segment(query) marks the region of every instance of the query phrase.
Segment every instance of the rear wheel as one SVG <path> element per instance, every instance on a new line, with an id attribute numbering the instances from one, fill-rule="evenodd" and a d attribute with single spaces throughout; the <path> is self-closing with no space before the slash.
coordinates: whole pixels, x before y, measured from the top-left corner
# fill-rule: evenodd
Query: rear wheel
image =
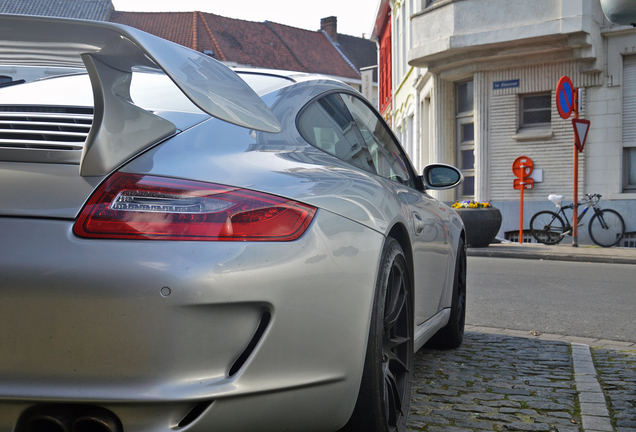
<path id="1" fill-rule="evenodd" d="M 466 275 L 467 269 L 466 250 L 464 245 L 464 241 L 460 238 L 457 253 L 451 310 L 451 314 L 447 325 L 438 331 L 427 343 L 427 347 L 442 349 L 450 349 L 459 347 L 463 340 L 465 324 L 466 302 Z"/>
<path id="2" fill-rule="evenodd" d="M 591 219 L 588 229 L 591 239 L 598 245 L 604 247 L 610 247 L 619 243 L 622 239 L 625 233 L 625 224 L 623 219 L 620 214 L 613 210 L 609 209 L 604 209 L 594 215 Z"/>
<path id="3" fill-rule="evenodd" d="M 377 282 L 365 362 L 360 390 L 354 411 L 350 420 L 341 431 L 356 432 L 405 432 L 410 400 L 413 365 L 413 301 L 408 270 L 402 248 L 396 240 L 388 237 L 383 249 L 381 265 Z"/>
<path id="4" fill-rule="evenodd" d="M 530 229 L 533 236 L 538 242 L 551 245 L 559 243 L 563 238 L 565 230 L 565 224 L 558 214 L 551 211 L 542 211 L 535 214 L 530 221 Z"/>

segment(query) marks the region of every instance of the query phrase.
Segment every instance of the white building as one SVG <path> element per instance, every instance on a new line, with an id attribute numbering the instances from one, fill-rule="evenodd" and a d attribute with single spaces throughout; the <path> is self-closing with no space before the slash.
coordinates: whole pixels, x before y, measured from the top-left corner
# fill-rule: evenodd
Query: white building
<path id="1" fill-rule="evenodd" d="M 416 101 L 418 95 L 413 86 L 414 80 L 418 78 L 419 69 L 408 64 L 408 53 L 412 46 L 412 36 L 411 17 L 417 9 L 417 0 L 379 0 L 378 13 L 390 8 L 391 40 L 392 44 L 391 55 L 391 69 L 392 81 L 391 85 L 392 107 L 390 117 L 393 129 L 419 172 L 420 173 L 427 159 L 421 152 L 418 117 L 418 105 Z M 376 24 L 371 38 L 377 40 L 380 36 L 381 28 Z M 380 22 L 382 17 L 376 16 L 376 22 Z"/>
<path id="2" fill-rule="evenodd" d="M 408 64 L 420 70 L 408 82 L 417 94 L 412 98 L 417 107 L 419 135 L 416 143 L 427 162 L 451 163 L 462 169 L 466 178 L 462 188 L 439 195 L 447 201 L 473 198 L 482 201 L 489 201 L 502 210 L 504 221 L 499 237 L 518 237 L 519 224 L 520 192 L 513 188 L 512 162 L 521 155 L 533 159 L 536 177 L 534 188 L 525 191 L 524 229 L 528 229 L 530 217 L 540 209 L 555 209 L 546 197 L 551 193 L 564 194 L 569 201 L 573 195 L 573 165 L 574 151 L 572 122 L 560 117 L 556 109 L 555 89 L 560 76 L 569 75 L 575 87 L 583 88 L 580 117 L 592 121 L 584 151 L 579 158 L 579 198 L 586 193 L 599 193 L 603 195 L 601 207 L 618 209 L 625 220 L 628 233 L 636 231 L 636 29 L 626 26 L 613 25 L 604 17 L 598 0 L 416 0 L 415 12 L 409 16 L 410 38 L 394 44 L 398 57 L 406 45 Z M 579 230 L 579 243 L 588 243 L 587 227 Z"/>

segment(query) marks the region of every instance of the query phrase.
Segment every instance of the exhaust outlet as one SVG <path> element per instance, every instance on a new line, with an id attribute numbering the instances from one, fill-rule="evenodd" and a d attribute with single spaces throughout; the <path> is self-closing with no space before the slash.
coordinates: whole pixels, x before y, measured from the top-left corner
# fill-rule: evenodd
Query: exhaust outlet
<path id="1" fill-rule="evenodd" d="M 26 432 L 71 432 L 71 425 L 73 421 L 73 414 L 71 410 L 66 408 L 46 407 L 28 419 L 25 426 Z"/>
<path id="2" fill-rule="evenodd" d="M 115 414 L 107 409 L 96 406 L 67 404 L 48 404 L 44 405 L 36 405 L 24 411 L 18 420 L 14 432 L 123 432 L 123 428 L 121 422 Z"/>
<path id="3" fill-rule="evenodd" d="M 96 409 L 83 414 L 77 418 L 75 420 L 72 424 L 71 432 L 121 432 L 122 430 L 119 420 L 109 411 L 102 409 Z"/>

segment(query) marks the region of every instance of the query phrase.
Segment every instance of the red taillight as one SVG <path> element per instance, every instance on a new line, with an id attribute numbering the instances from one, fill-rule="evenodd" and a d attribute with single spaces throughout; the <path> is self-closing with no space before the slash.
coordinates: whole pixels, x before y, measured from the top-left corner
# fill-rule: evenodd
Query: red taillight
<path id="1" fill-rule="evenodd" d="M 259 192 L 207 183 L 150 176 L 116 173 L 104 182 L 91 197 L 79 216 L 73 231 L 77 236 L 89 238 L 124 239 L 181 240 L 237 241 L 289 241 L 297 239 L 305 232 L 316 212 L 315 208 L 296 202 Z"/>

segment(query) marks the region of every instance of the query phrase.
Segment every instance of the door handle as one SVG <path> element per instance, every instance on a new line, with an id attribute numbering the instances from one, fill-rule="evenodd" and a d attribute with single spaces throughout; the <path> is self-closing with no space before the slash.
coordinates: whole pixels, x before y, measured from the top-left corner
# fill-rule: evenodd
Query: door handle
<path id="1" fill-rule="evenodd" d="M 413 213 L 413 218 L 415 234 L 419 236 L 423 231 L 425 227 L 425 224 L 421 217 L 418 213 L 414 212 Z"/>

